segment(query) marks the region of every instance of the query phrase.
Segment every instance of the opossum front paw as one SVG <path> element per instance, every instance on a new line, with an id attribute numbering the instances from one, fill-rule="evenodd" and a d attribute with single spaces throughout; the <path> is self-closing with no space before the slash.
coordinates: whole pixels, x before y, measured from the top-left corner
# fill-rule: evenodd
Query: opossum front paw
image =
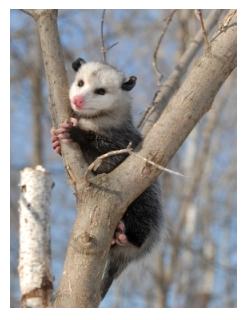
<path id="1" fill-rule="evenodd" d="M 51 138 L 52 146 L 56 153 L 60 154 L 61 156 L 61 145 L 60 141 L 62 140 L 64 142 L 71 142 L 69 131 L 70 129 L 78 124 L 78 120 L 75 118 L 70 118 L 70 119 L 65 121 L 60 125 L 58 129 L 52 128 L 50 132 L 51 134 Z"/>
<path id="2" fill-rule="evenodd" d="M 58 137 L 56 131 L 58 130 L 54 128 L 52 128 L 50 132 L 51 136 L 51 141 L 53 150 L 60 155 L 61 155 L 61 148 L 60 141 Z"/>
<path id="3" fill-rule="evenodd" d="M 114 245 L 125 246 L 129 244 L 129 242 L 125 233 L 125 223 L 124 225 L 123 221 L 120 221 L 115 231 L 114 236 L 111 243 L 112 247 Z"/>
<path id="4" fill-rule="evenodd" d="M 79 121 L 75 118 L 70 118 L 70 119 L 63 122 L 56 131 L 56 133 L 59 139 L 62 140 L 64 141 L 62 142 L 71 142 L 70 133 L 69 133 L 71 128 L 77 126 L 78 122 Z"/>

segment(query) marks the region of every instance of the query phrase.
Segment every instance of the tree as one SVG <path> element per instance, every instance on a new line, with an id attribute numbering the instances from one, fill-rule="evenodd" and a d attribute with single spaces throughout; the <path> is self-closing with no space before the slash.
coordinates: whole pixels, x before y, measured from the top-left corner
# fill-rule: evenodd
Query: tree
<path id="1" fill-rule="evenodd" d="M 219 89 L 236 65 L 236 15 L 232 10 L 224 21 L 221 28 L 214 37 L 210 44 L 210 51 L 206 51 L 194 66 L 181 87 L 171 99 L 158 120 L 146 135 L 141 150 L 131 154 L 125 162 L 108 175 L 100 175 L 95 177 L 89 173 L 86 180 L 85 175 L 87 167 L 79 150 L 71 146 L 61 146 L 66 170 L 76 193 L 78 213 L 68 248 L 63 275 L 54 305 L 56 307 L 94 307 L 98 305 L 100 298 L 99 293 L 100 281 L 111 240 L 115 227 L 128 205 L 154 181 L 160 173 L 159 169 L 143 159 L 147 159 L 161 165 L 166 166 L 190 132 L 199 120 L 209 109 Z M 27 12 L 34 17 L 37 23 L 40 36 L 45 69 L 49 84 L 51 108 L 54 123 L 57 124 L 69 117 L 68 98 L 61 93 L 68 91 L 67 82 L 56 23 L 57 15 L 57 10 L 30 10 Z M 93 209 L 94 215 L 92 221 L 89 217 Z M 113 209 L 118 207 L 120 209 L 113 214 Z M 159 141 L 155 146 L 154 141 Z M 97 204 L 101 203 L 101 207 Z"/>
<path id="2" fill-rule="evenodd" d="M 49 305 L 51 299 L 52 287 L 52 279 L 50 263 L 51 258 L 50 237 L 50 224 L 49 207 L 51 196 L 51 191 L 53 184 L 50 175 L 46 172 L 42 166 L 36 166 L 35 169 L 31 168 L 25 168 L 21 173 L 20 185 L 21 189 L 21 194 L 19 203 L 20 207 L 19 211 L 20 215 L 20 240 L 19 267 L 18 267 L 22 297 L 22 305 L 26 307 L 45 307 Z"/>

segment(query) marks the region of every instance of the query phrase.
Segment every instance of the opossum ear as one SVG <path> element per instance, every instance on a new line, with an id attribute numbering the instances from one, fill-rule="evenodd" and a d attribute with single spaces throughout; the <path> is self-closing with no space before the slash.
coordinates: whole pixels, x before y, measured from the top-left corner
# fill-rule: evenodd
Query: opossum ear
<path id="1" fill-rule="evenodd" d="M 72 66 L 73 70 L 77 72 L 78 70 L 81 66 L 81 65 L 86 63 L 86 61 L 84 59 L 80 58 L 76 59 L 72 64 Z"/>
<path id="2" fill-rule="evenodd" d="M 136 83 L 137 77 L 133 76 L 131 76 L 127 81 L 123 82 L 121 88 L 126 91 L 130 91 L 134 87 Z"/>

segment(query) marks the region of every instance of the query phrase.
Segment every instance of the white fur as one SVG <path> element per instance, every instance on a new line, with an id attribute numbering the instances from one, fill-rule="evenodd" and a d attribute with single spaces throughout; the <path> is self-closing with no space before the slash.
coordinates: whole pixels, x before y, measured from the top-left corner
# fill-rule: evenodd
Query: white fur
<path id="1" fill-rule="evenodd" d="M 108 65 L 97 62 L 89 62 L 81 66 L 77 73 L 74 81 L 71 86 L 69 94 L 72 109 L 80 116 L 79 124 L 82 129 L 97 131 L 101 131 L 101 129 L 112 127 L 118 127 L 130 114 L 131 98 L 128 92 L 121 89 L 121 86 L 125 78 L 121 72 Z M 78 95 L 82 95 L 84 99 L 84 104 L 82 110 L 78 110 L 73 103 L 73 97 Z M 94 92 L 98 88 L 103 88 L 107 91 L 105 95 L 99 95 Z M 78 86 L 78 81 L 83 80 L 85 84 L 81 87 Z"/>

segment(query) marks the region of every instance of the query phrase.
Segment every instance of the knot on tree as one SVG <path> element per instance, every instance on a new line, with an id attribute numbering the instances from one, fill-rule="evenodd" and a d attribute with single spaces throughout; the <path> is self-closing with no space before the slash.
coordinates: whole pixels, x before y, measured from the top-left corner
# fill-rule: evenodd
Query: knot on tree
<path id="1" fill-rule="evenodd" d="M 94 236 L 87 232 L 84 232 L 78 235 L 73 238 L 73 246 L 76 251 L 80 253 L 84 252 L 84 254 L 93 254 L 95 251 L 96 246 L 97 248 L 97 240 Z"/>

